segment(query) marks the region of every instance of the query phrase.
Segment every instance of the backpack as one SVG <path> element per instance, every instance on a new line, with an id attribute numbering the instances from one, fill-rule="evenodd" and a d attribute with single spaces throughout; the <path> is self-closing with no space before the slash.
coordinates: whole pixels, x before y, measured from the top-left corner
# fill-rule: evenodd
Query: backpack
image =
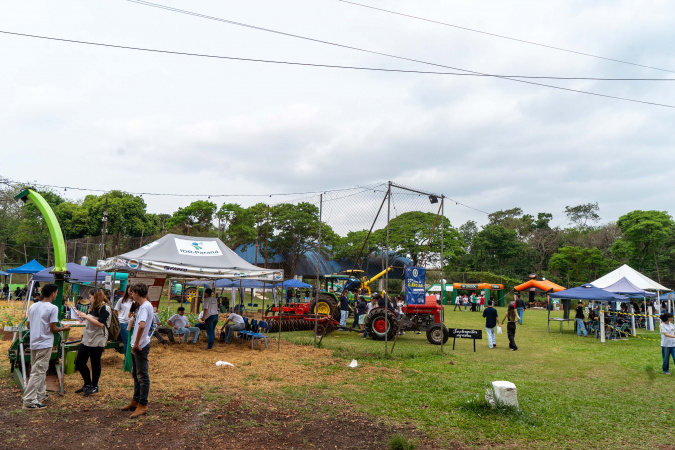
<path id="1" fill-rule="evenodd" d="M 108 327 L 108 340 L 111 341 L 117 340 L 120 334 L 121 328 L 119 320 L 117 316 L 110 309 L 106 304 L 106 308 L 108 308 L 110 316 L 110 324 Z"/>

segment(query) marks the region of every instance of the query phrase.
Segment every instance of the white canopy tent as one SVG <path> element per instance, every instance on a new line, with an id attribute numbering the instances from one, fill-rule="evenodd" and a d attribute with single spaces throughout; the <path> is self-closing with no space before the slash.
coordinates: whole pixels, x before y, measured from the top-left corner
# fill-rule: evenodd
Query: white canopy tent
<path id="1" fill-rule="evenodd" d="M 652 280 L 629 266 L 625 264 L 620 267 L 598 279 L 589 283 L 597 287 L 603 289 L 617 282 L 622 278 L 625 278 L 637 287 L 641 289 L 646 290 L 665 292 L 670 291 L 668 288 Z"/>
<path id="2" fill-rule="evenodd" d="M 601 288 L 605 288 L 614 284 L 624 278 L 640 289 L 651 291 L 655 291 L 660 298 L 661 293 L 672 291 L 670 289 L 651 279 L 629 266 L 625 264 L 620 267 L 598 279 L 589 283 L 596 287 Z M 653 322 L 651 318 L 647 321 L 648 329 L 653 329 Z M 660 300 L 656 302 L 657 313 L 660 314 L 661 310 Z M 668 300 L 668 309 L 672 310 L 672 300 Z M 651 312 L 646 311 L 648 315 Z"/>

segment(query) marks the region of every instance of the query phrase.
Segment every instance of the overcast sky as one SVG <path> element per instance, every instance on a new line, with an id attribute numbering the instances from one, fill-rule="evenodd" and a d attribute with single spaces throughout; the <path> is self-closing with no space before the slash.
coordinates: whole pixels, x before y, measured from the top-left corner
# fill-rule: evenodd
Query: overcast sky
<path id="1" fill-rule="evenodd" d="M 619 101 L 497 79 L 308 68 L 147 53 L 0 35 L 0 175 L 17 180 L 100 189 L 191 194 L 233 194 L 319 191 L 390 180 L 439 193 L 487 212 L 519 206 L 527 213 L 552 212 L 556 224 L 564 225 L 564 206 L 598 201 L 603 223 L 635 209 L 671 210 L 675 197 L 669 181 L 675 176 L 675 109 Z M 163 4 L 248 24 L 445 65 L 494 74 L 552 76 L 675 78 L 675 74 L 567 53 L 401 17 L 332 0 L 248 0 L 192 1 L 162 0 Z M 91 1 L 3 1 L 0 30 L 129 46 L 250 58 L 416 70 L 446 69 L 359 52 L 166 11 L 121 0 Z M 670 1 L 438 1 L 361 0 L 367 4 L 463 26 L 675 71 L 675 9 Z M 675 82 L 541 81 L 558 86 L 675 105 Z M 484 225 L 487 215 L 449 202 L 445 212 L 455 226 L 472 219 Z M 195 199 L 144 196 L 151 212 L 171 212 Z M 230 198 L 245 205 L 261 199 Z M 68 191 L 64 196 L 75 199 L 84 195 Z"/>

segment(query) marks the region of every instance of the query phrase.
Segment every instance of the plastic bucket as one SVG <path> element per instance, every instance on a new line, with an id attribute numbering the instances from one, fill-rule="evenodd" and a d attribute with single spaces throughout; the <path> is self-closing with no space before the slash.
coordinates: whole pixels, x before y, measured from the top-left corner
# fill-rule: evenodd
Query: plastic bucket
<path id="1" fill-rule="evenodd" d="M 65 374 L 73 374 L 75 371 L 75 361 L 77 353 L 78 352 L 72 351 L 65 353 L 66 364 L 65 369 Z"/>

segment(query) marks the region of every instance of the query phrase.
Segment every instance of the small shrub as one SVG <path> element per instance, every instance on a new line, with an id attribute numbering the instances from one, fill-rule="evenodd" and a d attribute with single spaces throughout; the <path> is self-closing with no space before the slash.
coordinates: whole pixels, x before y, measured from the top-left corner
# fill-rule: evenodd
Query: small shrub
<path id="1" fill-rule="evenodd" d="M 397 435 L 392 436 L 390 440 L 389 447 L 392 450 L 414 450 L 416 446 L 411 442 L 404 436 L 400 434 L 395 434 Z"/>

